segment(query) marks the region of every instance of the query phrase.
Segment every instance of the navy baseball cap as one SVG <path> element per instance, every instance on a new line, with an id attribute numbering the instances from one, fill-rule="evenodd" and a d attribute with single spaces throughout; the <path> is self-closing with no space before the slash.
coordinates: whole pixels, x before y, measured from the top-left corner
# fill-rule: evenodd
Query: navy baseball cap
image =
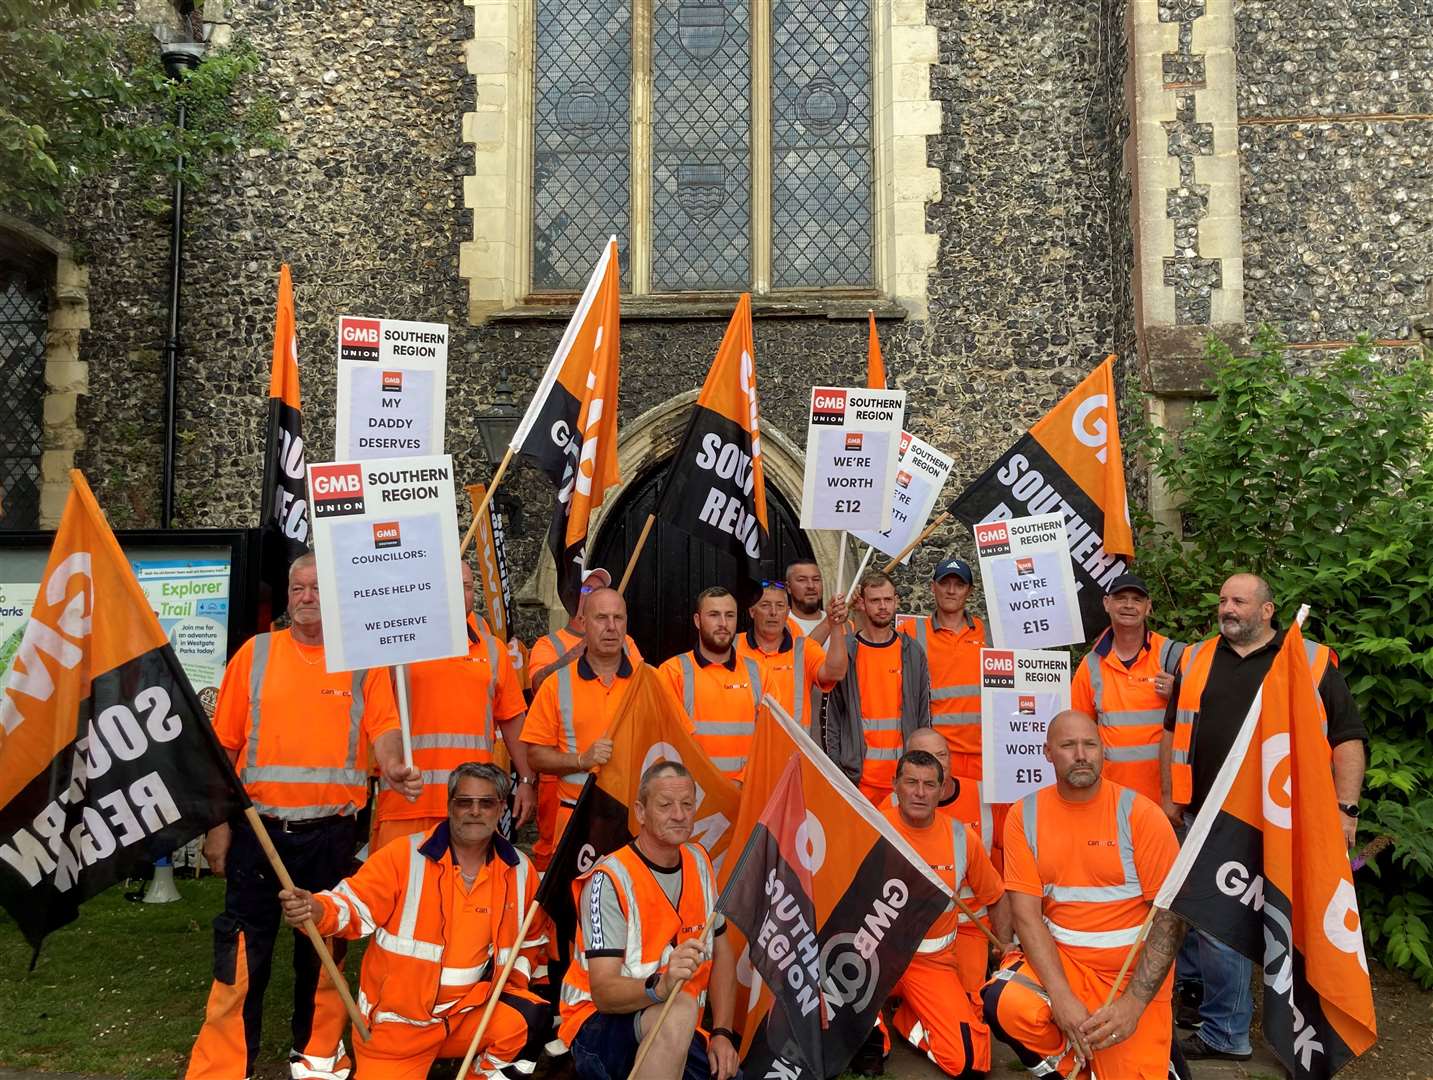
<path id="1" fill-rule="evenodd" d="M 952 557 L 945 560 L 936 567 L 932 577 L 932 581 L 938 581 L 952 574 L 957 575 L 968 584 L 973 584 L 973 573 L 968 563 L 961 559 Z"/>
<path id="2" fill-rule="evenodd" d="M 1125 573 L 1116 577 L 1107 588 L 1106 595 L 1111 596 L 1118 592 L 1125 590 L 1133 590 L 1149 598 L 1149 591 L 1144 581 L 1139 576 L 1132 573 Z"/>

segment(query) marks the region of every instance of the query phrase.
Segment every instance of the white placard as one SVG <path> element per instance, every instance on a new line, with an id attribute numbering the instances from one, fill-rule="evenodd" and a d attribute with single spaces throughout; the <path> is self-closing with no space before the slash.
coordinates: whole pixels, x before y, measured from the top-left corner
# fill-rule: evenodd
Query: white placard
<path id="1" fill-rule="evenodd" d="M 905 402 L 905 392 L 844 388 L 815 387 L 812 391 L 800 527 L 852 531 L 883 530 L 889 528 Z"/>
<path id="2" fill-rule="evenodd" d="M 884 531 L 862 531 L 855 534 L 857 538 L 893 558 L 905 550 L 924 528 L 954 464 L 952 459 L 930 444 L 902 430 L 899 442 L 898 462 L 892 494 L 892 518 L 890 527 Z M 913 552 L 907 552 L 901 564 L 909 564 Z"/>
<path id="3" fill-rule="evenodd" d="M 999 648 L 1042 649 L 1083 642 L 1085 637 L 1063 516 L 1054 514 L 977 524 L 973 529 L 985 596 L 992 644 Z"/>
<path id="4" fill-rule="evenodd" d="M 467 645 L 452 464 L 449 455 L 309 465 L 308 470 L 327 669 L 332 672 L 415 662 L 466 654 Z"/>
<path id="5" fill-rule="evenodd" d="M 443 453 L 445 419 L 448 326 L 441 324 L 346 316 L 339 316 L 336 443 L 334 452 L 346 461 L 427 456 Z"/>
<path id="6" fill-rule="evenodd" d="M 1062 651 L 982 649 L 980 658 L 981 680 L 982 772 L 986 800 L 992 803 L 1011 803 L 1055 781 L 1053 768 L 1043 755 L 1048 723 L 1060 712 L 1069 708 L 1071 657 Z"/>

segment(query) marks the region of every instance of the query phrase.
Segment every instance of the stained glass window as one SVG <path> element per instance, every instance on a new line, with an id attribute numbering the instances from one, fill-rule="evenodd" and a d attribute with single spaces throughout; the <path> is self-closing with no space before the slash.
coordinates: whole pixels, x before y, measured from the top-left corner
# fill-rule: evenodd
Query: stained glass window
<path id="1" fill-rule="evenodd" d="M 536 71 L 534 83 L 534 137 L 532 285 L 535 290 L 582 290 L 610 234 L 618 236 L 624 285 L 629 281 L 630 261 L 627 257 L 631 207 L 630 122 L 631 55 L 631 0 L 538 0 L 536 7 Z"/>
<path id="2" fill-rule="evenodd" d="M 775 287 L 816 287 L 828 285 L 868 285 L 872 282 L 871 17 L 869 0 L 773 0 L 771 23 L 772 115 L 772 279 Z"/>
<path id="3" fill-rule="evenodd" d="M 652 225 L 652 288 L 660 292 L 749 287 L 751 278 L 750 29 L 749 0 L 653 0 L 652 80 L 653 84 Z"/>

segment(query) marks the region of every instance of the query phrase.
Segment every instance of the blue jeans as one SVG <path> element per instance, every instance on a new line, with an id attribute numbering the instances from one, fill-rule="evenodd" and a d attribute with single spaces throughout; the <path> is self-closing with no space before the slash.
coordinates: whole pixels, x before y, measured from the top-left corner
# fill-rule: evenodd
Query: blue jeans
<path id="1" fill-rule="evenodd" d="M 1203 997 L 1200 1009 L 1201 1026 L 1197 1034 L 1205 1044 L 1219 1051 L 1240 1054 L 1252 1052 L 1249 1034 L 1253 1013 L 1252 979 L 1253 964 L 1250 959 L 1214 938 L 1198 930 L 1187 933 L 1176 961 L 1176 983 L 1203 983 Z M 1193 815 L 1185 813 L 1185 830 L 1179 830 L 1180 841 L 1193 819 Z"/>

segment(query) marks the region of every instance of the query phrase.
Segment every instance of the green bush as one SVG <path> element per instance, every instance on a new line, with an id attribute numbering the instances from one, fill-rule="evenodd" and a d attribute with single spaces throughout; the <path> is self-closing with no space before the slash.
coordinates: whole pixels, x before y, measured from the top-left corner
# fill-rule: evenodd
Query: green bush
<path id="1" fill-rule="evenodd" d="M 1214 633 L 1218 590 L 1228 574 L 1246 569 L 1263 575 L 1275 589 L 1281 622 L 1288 623 L 1301 602 L 1311 606 L 1304 633 L 1334 648 L 1371 738 L 1360 826 L 1360 843 L 1387 836 L 1393 845 L 1356 874 L 1369 953 L 1433 986 L 1430 935 L 1433 913 L 1433 711 L 1433 476 L 1427 467 L 1433 442 L 1433 372 L 1427 356 L 1377 359 L 1365 342 L 1305 371 L 1291 365 L 1279 336 L 1266 327 L 1256 338 L 1251 355 L 1237 357 L 1216 341 L 1208 345 L 1210 399 L 1197 404 L 1184 431 L 1143 430 L 1132 442 L 1182 506 L 1183 540 L 1135 514 L 1140 537 L 1138 567 L 1151 586 L 1157 626 L 1193 642 Z"/>

